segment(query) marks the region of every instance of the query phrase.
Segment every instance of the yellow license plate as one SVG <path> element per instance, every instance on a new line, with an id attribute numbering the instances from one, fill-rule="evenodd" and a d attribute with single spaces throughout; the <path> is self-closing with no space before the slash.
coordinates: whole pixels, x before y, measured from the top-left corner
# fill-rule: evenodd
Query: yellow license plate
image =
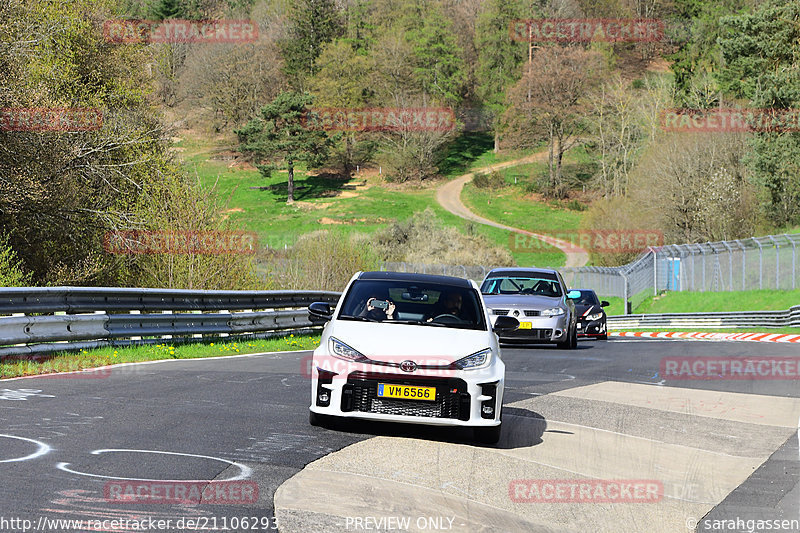
<path id="1" fill-rule="evenodd" d="M 422 400 L 435 401 L 436 395 L 436 387 L 426 387 L 402 385 L 396 385 L 380 383 L 378 385 L 377 396 L 380 398 L 391 398 L 417 400 Z"/>
<path id="2" fill-rule="evenodd" d="M 519 329 L 532 329 L 532 323 L 528 322 L 520 322 L 519 327 Z"/>

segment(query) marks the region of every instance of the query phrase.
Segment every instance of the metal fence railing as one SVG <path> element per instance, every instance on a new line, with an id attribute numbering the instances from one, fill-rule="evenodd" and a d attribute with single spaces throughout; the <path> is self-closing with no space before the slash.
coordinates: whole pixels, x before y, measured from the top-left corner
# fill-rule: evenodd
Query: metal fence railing
<path id="1" fill-rule="evenodd" d="M 129 288 L 75 288 L 65 287 L 35 288 L 0 288 L 0 361 L 9 356 L 30 356 L 70 350 L 92 348 L 108 345 L 121 346 L 137 343 L 155 343 L 167 338 L 174 343 L 189 341 L 207 336 L 258 337 L 315 331 L 319 328 L 308 320 L 307 306 L 315 300 L 337 304 L 340 294 L 326 291 L 205 291 Z"/>
<path id="2" fill-rule="evenodd" d="M 620 297 L 626 301 L 626 314 L 646 298 L 663 290 L 674 291 L 736 291 L 762 289 L 792 290 L 798 287 L 798 265 L 797 249 L 800 244 L 800 234 L 783 234 L 728 241 L 673 245 L 649 248 L 630 263 L 616 267 L 581 267 L 559 268 L 569 287 L 594 289 L 600 296 Z M 436 265 L 412 263 L 384 263 L 382 269 L 458 276 L 481 281 L 492 267 L 453 265 Z"/>
<path id="3" fill-rule="evenodd" d="M 794 306 L 787 310 L 775 311 L 722 312 L 688 313 L 645 314 L 617 316 L 607 317 L 609 330 L 644 328 L 757 328 L 800 327 L 800 306 Z"/>

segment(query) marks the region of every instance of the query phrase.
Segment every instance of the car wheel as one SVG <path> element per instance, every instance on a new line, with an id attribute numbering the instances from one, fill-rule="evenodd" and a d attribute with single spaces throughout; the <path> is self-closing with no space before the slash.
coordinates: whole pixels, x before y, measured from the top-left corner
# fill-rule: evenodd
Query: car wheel
<path id="1" fill-rule="evenodd" d="M 309 411 L 309 423 L 311 426 L 324 427 L 329 423 L 330 417 L 326 415 L 321 415 L 316 413 L 312 411 Z"/>
<path id="2" fill-rule="evenodd" d="M 602 334 L 604 335 L 597 336 L 598 340 L 607 340 L 608 338 L 607 334 Z"/>
<path id="3" fill-rule="evenodd" d="M 577 330 L 571 329 L 566 340 L 559 342 L 558 341 L 557 345 L 559 349 L 569 350 L 577 348 Z"/>

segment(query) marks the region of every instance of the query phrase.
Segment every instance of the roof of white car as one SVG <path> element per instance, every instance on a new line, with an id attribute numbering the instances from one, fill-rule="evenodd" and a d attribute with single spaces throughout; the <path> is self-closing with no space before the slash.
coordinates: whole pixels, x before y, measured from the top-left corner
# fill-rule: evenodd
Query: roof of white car
<path id="1" fill-rule="evenodd" d="M 469 280 L 461 278 L 428 274 L 376 271 L 362 272 L 358 279 L 361 280 L 387 280 L 396 281 L 440 284 L 466 288 L 473 287 Z"/>

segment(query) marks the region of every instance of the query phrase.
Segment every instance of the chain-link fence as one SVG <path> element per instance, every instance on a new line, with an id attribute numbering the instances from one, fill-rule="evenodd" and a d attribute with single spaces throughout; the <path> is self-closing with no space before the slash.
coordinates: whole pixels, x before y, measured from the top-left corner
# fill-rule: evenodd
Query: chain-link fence
<path id="1" fill-rule="evenodd" d="M 800 234 L 783 234 L 737 240 L 664 246 L 648 249 L 632 262 L 618 267 L 583 267 L 559 268 L 569 287 L 594 289 L 600 296 L 621 297 L 627 302 L 626 313 L 649 296 L 657 294 L 660 290 L 681 291 L 733 291 L 763 289 L 791 290 L 797 288 L 797 248 L 800 243 Z M 383 263 L 382 270 L 456 276 L 481 281 L 492 267 L 455 265 L 436 265 L 412 263 Z"/>

